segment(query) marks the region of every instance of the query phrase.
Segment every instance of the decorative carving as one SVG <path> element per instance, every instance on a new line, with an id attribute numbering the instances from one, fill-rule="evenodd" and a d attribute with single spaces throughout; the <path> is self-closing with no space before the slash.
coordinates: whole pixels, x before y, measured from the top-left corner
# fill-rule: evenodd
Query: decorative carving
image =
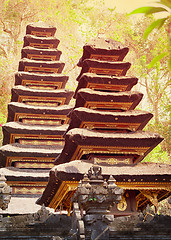
<path id="1" fill-rule="evenodd" d="M 103 180 L 102 173 L 102 168 L 98 166 L 93 166 L 88 170 L 88 174 L 89 175 L 85 174 L 83 180 L 80 182 L 76 192 L 72 200 L 74 202 L 78 202 L 78 206 L 82 213 L 84 209 L 85 213 L 80 220 L 81 212 L 78 218 L 76 215 L 78 209 L 73 208 L 74 213 L 73 214 L 73 227 L 79 238 L 80 237 L 79 232 L 78 226 L 84 222 L 84 225 L 86 236 L 89 235 L 92 237 L 90 239 L 109 239 L 109 224 L 114 221 L 114 216 L 110 215 L 110 211 L 111 206 L 120 202 L 123 193 L 123 189 L 119 188 L 116 184 L 116 180 L 111 175 L 108 181 Z M 82 226 L 81 234 L 83 240 L 83 228 Z"/>
<path id="2" fill-rule="evenodd" d="M 12 191 L 10 187 L 5 183 L 6 179 L 5 177 L 0 175 L 0 208 L 3 210 L 7 209 L 11 198 L 11 193 Z"/>

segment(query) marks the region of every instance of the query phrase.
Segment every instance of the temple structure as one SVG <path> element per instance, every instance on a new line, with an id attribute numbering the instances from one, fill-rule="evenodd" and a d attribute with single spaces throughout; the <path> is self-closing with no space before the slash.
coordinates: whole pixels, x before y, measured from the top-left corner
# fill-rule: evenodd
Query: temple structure
<path id="1" fill-rule="evenodd" d="M 116 216 L 123 216 L 137 213 L 145 208 L 149 204 L 154 204 L 157 210 L 157 203 L 171 194 L 171 165 L 151 163 L 141 163 L 145 156 L 160 143 L 163 139 L 160 135 L 142 131 L 152 117 L 151 113 L 135 109 L 144 95 L 131 89 L 137 84 L 138 79 L 126 74 L 132 64 L 123 60 L 129 49 L 120 43 L 108 39 L 98 38 L 83 47 L 83 54 L 78 64 L 82 68 L 77 78 L 78 84 L 75 92 L 65 89 L 68 77 L 62 73 L 65 64 L 60 61 L 61 52 L 58 48 L 59 40 L 54 36 L 56 29 L 43 23 L 27 25 L 18 71 L 15 75 L 15 85 L 12 89 L 11 101 L 8 105 L 8 116 L 7 123 L 3 125 L 3 145 L 0 149 L 0 174 L 5 176 L 6 182 L 12 189 L 12 196 L 8 213 L 24 213 L 30 213 L 33 202 L 37 199 L 37 203 L 54 209 L 63 208 L 70 212 L 72 208 L 71 200 L 78 186 L 79 182 L 90 168 L 96 165 L 102 168 L 103 177 L 107 182 L 111 174 L 116 180 L 117 186 L 123 188 L 124 192 L 121 201 L 113 206 L 111 213 Z M 74 107 L 69 104 L 73 95 L 76 100 Z M 49 169 L 50 177 L 48 183 Z"/>
<path id="2" fill-rule="evenodd" d="M 115 216 L 123 216 L 133 214 L 146 208 L 147 204 L 152 204 L 157 208 L 158 202 L 170 195 L 171 191 L 171 183 L 170 179 L 171 169 L 171 165 L 152 163 L 141 163 L 145 156 L 164 139 L 158 134 L 142 131 L 145 126 L 152 117 L 151 113 L 135 109 L 143 97 L 142 93 L 131 91 L 132 87 L 137 84 L 138 78 L 126 75 L 131 65 L 129 62 L 124 62 L 124 58 L 128 52 L 128 48 L 115 41 L 107 39 L 98 38 L 83 47 L 83 54 L 78 64 L 81 68 L 81 72 L 77 78 L 78 84 L 74 97 L 76 98 L 75 106 L 69 115 L 70 119 L 70 123 L 65 136 L 65 145 L 60 155 L 56 159 L 54 164 L 58 165 L 51 169 L 49 182 L 42 196 L 37 203 L 56 209 L 62 207 L 70 211 L 72 207 L 71 199 L 78 186 L 78 184 L 90 167 L 97 165 L 101 167 L 105 179 L 108 180 L 111 174 L 116 180 L 117 187 L 122 187 L 124 191 L 121 202 L 115 205 L 111 211 Z"/>
<path id="3" fill-rule="evenodd" d="M 68 76 L 62 74 L 63 69 L 65 64 L 60 61 L 61 51 L 57 49 L 58 45 L 60 41 L 55 37 L 56 28 L 50 26 L 41 22 L 37 23 L 27 25 L 26 34 L 23 47 L 21 51 L 21 59 L 19 63 L 18 71 L 15 75 L 15 85 L 12 89 L 11 93 L 11 101 L 8 105 L 8 116 L 7 123 L 3 125 L 3 145 L 0 149 L 0 172 L 7 178 L 7 184 L 11 187 L 12 191 L 11 208 L 9 207 L 13 213 L 25 213 L 27 208 L 29 214 L 32 210 L 31 203 L 41 195 L 48 181 L 48 175 L 49 169 L 53 167 L 55 158 L 60 154 L 64 144 L 64 140 L 63 135 L 66 131 L 68 127 L 68 113 L 72 110 L 72 106 L 67 105 L 75 92 L 64 88 L 68 80 Z M 20 206 L 24 203 L 25 209 Z M 12 211 L 17 208 L 16 212 Z M 15 198 L 17 202 L 14 202 Z"/>

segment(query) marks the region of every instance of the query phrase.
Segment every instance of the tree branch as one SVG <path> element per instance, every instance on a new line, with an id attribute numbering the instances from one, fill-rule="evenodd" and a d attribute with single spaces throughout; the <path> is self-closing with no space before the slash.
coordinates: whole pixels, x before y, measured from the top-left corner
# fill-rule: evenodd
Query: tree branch
<path id="1" fill-rule="evenodd" d="M 8 57 L 8 55 L 6 51 L 2 45 L 0 45 L 0 49 L 2 50 L 3 54 L 7 59 Z"/>

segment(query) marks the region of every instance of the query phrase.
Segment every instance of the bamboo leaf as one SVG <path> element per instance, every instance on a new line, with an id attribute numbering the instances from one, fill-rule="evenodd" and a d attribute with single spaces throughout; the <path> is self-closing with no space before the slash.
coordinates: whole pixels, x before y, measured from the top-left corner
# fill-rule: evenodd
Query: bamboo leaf
<path id="1" fill-rule="evenodd" d="M 134 10 L 128 15 L 130 15 L 139 13 L 143 13 L 147 15 L 150 14 L 157 13 L 158 12 L 167 11 L 165 8 L 161 7 L 153 7 L 147 6 L 145 7 L 141 7 Z"/>
<path id="2" fill-rule="evenodd" d="M 158 2 L 156 2 L 162 4 L 169 8 L 171 8 L 171 0 L 161 0 Z"/>
<path id="3" fill-rule="evenodd" d="M 147 38 L 150 33 L 151 33 L 154 28 L 160 29 L 163 25 L 167 18 L 162 18 L 157 20 L 153 22 L 152 23 L 152 24 L 148 26 L 144 32 L 144 36 L 143 36 L 145 40 Z"/>
<path id="4" fill-rule="evenodd" d="M 151 69 L 156 63 L 157 62 L 161 60 L 163 58 L 169 53 L 166 52 L 164 52 L 155 57 L 153 59 L 148 66 L 149 69 Z"/>

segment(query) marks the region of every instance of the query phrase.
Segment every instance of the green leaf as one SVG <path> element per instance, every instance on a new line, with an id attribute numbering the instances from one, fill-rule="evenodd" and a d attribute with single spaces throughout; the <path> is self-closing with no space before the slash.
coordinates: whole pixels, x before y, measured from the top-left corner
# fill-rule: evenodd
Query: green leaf
<path id="1" fill-rule="evenodd" d="M 146 7 L 141 7 L 136 9 L 132 11 L 129 15 L 140 13 L 142 13 L 146 14 L 146 15 L 155 13 L 164 11 L 168 11 L 164 8 L 162 7 L 152 7 L 148 6 Z"/>
<path id="2" fill-rule="evenodd" d="M 149 69 L 153 67 L 156 63 L 157 62 L 161 60 L 163 58 L 169 53 L 166 52 L 164 52 L 155 57 L 153 59 L 148 66 Z"/>
<path id="3" fill-rule="evenodd" d="M 160 29 L 163 25 L 167 18 L 162 18 L 157 20 L 153 22 L 152 23 L 152 24 L 148 26 L 144 32 L 144 36 L 143 36 L 145 40 L 147 38 L 150 33 L 151 33 L 154 28 Z"/>
<path id="4" fill-rule="evenodd" d="M 171 0 L 160 0 L 158 3 L 162 4 L 169 8 L 171 8 Z"/>
<path id="5" fill-rule="evenodd" d="M 171 56 L 169 56 L 168 66 L 169 68 L 170 73 L 171 71 Z"/>

